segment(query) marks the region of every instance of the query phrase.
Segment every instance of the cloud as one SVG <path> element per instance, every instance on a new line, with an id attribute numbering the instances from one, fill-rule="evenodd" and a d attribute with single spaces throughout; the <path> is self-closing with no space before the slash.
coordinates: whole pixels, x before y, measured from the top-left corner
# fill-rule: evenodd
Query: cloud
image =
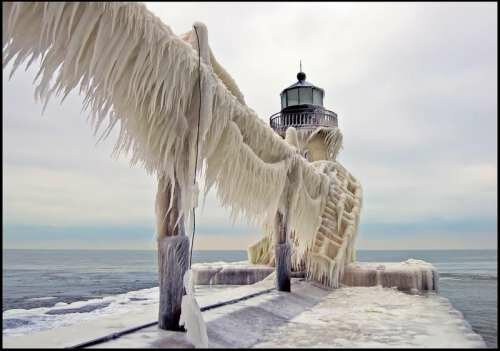
<path id="1" fill-rule="evenodd" d="M 279 92 L 294 82 L 300 58 L 309 81 L 325 89 L 325 106 L 338 113 L 340 127 L 344 135 L 344 147 L 338 159 L 363 183 L 364 197 L 359 245 L 364 248 L 375 248 L 387 245 L 405 247 L 409 244 L 420 247 L 491 247 L 497 241 L 497 5 L 493 3 L 317 3 L 313 5 L 302 3 L 146 3 L 148 7 L 178 34 L 189 31 L 196 20 L 208 25 L 209 39 L 214 53 L 238 83 L 249 105 L 265 120 L 280 109 Z M 98 146 L 81 107 L 82 98 L 72 92 L 62 106 L 52 100 L 42 118 L 40 104 L 34 102 L 32 82 L 36 68 L 19 70 L 10 83 L 3 77 L 4 196 L 4 220 L 11 225 L 28 225 L 35 229 L 54 224 L 60 228 L 92 227 L 104 237 L 112 228 L 141 227 L 150 231 L 154 222 L 155 180 L 138 167 L 130 167 L 125 156 L 113 161 L 110 156 L 117 132 Z M 198 212 L 200 247 L 229 243 L 242 246 L 260 230 L 242 221 L 232 224 L 227 210 L 222 209 L 212 191 L 208 196 L 205 209 Z M 148 247 L 151 242 L 151 231 L 134 238 L 127 237 L 119 244 L 124 247 Z M 35 238 L 17 230 L 17 237 L 8 235 L 10 243 L 28 236 L 35 247 Z M 84 232 L 75 232 L 72 246 L 85 239 Z M 110 242 L 99 241 L 100 246 L 111 246 Z"/>

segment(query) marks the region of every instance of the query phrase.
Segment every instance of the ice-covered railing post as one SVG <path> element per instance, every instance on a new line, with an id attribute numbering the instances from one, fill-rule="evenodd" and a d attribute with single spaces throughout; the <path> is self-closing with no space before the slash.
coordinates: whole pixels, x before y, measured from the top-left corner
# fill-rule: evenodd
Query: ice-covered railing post
<path id="1" fill-rule="evenodd" d="M 158 324 L 161 329 L 172 330 L 182 330 L 183 328 L 179 326 L 179 320 L 181 312 L 181 301 L 184 294 L 183 277 L 188 268 L 189 262 L 189 239 L 185 234 L 183 217 L 179 218 L 179 210 L 181 207 L 181 199 L 178 186 L 174 188 L 171 183 L 167 183 L 164 177 L 160 177 L 158 181 L 158 187 L 155 204 L 157 237 L 158 262 L 160 301 L 159 307 Z"/>
<path id="2" fill-rule="evenodd" d="M 160 178 L 159 181 L 155 207 L 157 221 L 159 280 L 160 299 L 159 312 L 159 328 L 169 330 L 185 330 L 179 324 L 181 313 L 182 297 L 185 293 L 183 282 L 184 275 L 189 268 L 189 254 L 190 242 L 185 233 L 184 222 L 184 217 L 181 213 L 186 210 L 186 199 L 182 199 L 180 187 L 177 178 L 175 178 L 175 188 L 172 183 L 166 184 L 165 178 Z M 207 29 L 204 25 L 198 22 L 193 25 L 193 30 L 183 35 L 183 39 L 193 47 L 198 53 L 198 70 L 202 59 L 204 63 L 210 63 Z M 193 89 L 192 102 L 186 116 L 191 121 L 199 120 L 202 115 L 207 115 L 207 101 L 204 103 L 200 76 L 199 85 Z M 198 145 L 191 144 L 192 149 L 198 148 Z M 194 203 L 194 197 L 190 200 Z M 195 166 L 192 170 L 197 171 Z M 200 129 L 199 122 L 197 128 Z M 191 202 L 189 208 L 193 206 Z"/>
<path id="3" fill-rule="evenodd" d="M 277 211 L 275 219 L 275 229 L 276 233 L 275 238 L 275 254 L 276 276 L 276 287 L 278 291 L 283 291 L 290 292 L 291 259 L 291 255 L 289 239 L 289 229 L 288 224 L 287 211 Z"/>

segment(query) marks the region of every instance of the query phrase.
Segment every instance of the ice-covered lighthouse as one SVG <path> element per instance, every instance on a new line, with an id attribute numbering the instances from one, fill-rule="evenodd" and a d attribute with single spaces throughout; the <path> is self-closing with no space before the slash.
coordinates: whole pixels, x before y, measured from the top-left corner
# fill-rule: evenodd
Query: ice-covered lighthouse
<path id="1" fill-rule="evenodd" d="M 309 184 L 306 191 L 292 196 L 302 213 L 310 212 L 311 208 L 303 204 L 312 203 L 320 209 L 320 214 L 314 230 L 302 228 L 300 221 L 289 220 L 290 230 L 289 239 L 291 246 L 291 269 L 298 271 L 305 271 L 308 278 L 319 281 L 329 286 L 337 287 L 345 265 L 355 260 L 355 249 L 354 245 L 359 219 L 362 193 L 360 184 L 336 159 L 342 145 L 343 137 L 338 125 L 338 118 L 336 113 L 324 107 L 325 90 L 307 81 L 305 73 L 301 69 L 297 76 L 297 82 L 286 88 L 280 93 L 281 111 L 270 116 L 270 127 L 301 155 L 311 167 L 330 183 L 325 188 L 320 182 Z M 250 263 L 274 266 L 279 255 L 276 250 L 278 229 L 271 230 L 263 228 L 264 238 L 247 248 Z M 299 183 L 305 174 L 298 172 L 290 175 L 292 182 Z M 317 196 L 321 192 L 329 193 L 324 200 Z M 305 244 L 301 237 L 310 238 L 311 244 Z"/>
<path id="2" fill-rule="evenodd" d="M 329 140 L 326 137 L 326 129 L 322 129 L 313 136 L 312 134 L 321 127 L 336 130 L 338 127 L 338 119 L 336 113 L 325 108 L 323 103 L 324 99 L 325 91 L 321 88 L 311 83 L 306 80 L 307 76 L 301 69 L 297 76 L 297 82 L 284 89 L 280 94 L 281 102 L 281 111 L 272 115 L 269 119 L 271 128 L 282 137 L 286 138 L 286 132 L 289 127 L 294 127 L 297 132 L 299 148 L 303 156 L 310 161 L 325 160 L 333 160 L 337 153 L 329 154 L 328 149 Z"/>

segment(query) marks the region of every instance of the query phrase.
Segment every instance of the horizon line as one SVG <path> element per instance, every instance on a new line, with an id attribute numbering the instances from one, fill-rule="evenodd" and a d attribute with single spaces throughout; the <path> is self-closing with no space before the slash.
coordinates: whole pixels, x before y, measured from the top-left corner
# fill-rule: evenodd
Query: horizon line
<path id="1" fill-rule="evenodd" d="M 44 251 L 151 251 L 156 252 L 156 249 L 112 249 L 108 248 L 104 249 L 96 248 L 92 249 L 86 248 L 45 248 L 41 249 L 37 248 L 3 248 L 2 251 L 9 250 Z M 444 248 L 440 249 L 430 248 L 404 249 L 368 249 L 360 248 L 356 251 L 487 251 L 498 251 L 498 248 L 465 248 L 461 249 L 453 248 Z M 194 249 L 193 252 L 202 251 L 248 251 L 245 249 Z"/>

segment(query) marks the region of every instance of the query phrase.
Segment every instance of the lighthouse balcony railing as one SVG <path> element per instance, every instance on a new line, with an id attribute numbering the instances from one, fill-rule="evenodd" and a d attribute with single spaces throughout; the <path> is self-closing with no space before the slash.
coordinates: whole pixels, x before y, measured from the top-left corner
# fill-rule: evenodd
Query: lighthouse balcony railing
<path id="1" fill-rule="evenodd" d="M 338 127 L 337 113 L 324 109 L 322 110 L 304 112 L 278 112 L 270 117 L 270 125 L 276 132 L 281 133 L 285 132 L 288 127 L 302 128 L 327 127 Z"/>

